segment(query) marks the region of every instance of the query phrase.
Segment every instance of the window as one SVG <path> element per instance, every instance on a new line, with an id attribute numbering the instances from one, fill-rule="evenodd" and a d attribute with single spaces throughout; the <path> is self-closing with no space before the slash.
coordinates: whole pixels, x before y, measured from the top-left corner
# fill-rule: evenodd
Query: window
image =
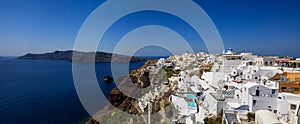
<path id="1" fill-rule="evenodd" d="M 299 88 L 294 88 L 294 91 L 299 91 Z"/>
<path id="2" fill-rule="evenodd" d="M 256 96 L 259 96 L 260 92 L 260 90 L 256 90 Z"/>
<path id="3" fill-rule="evenodd" d="M 281 75 L 280 78 L 281 81 L 286 81 L 286 76 Z"/>
<path id="4" fill-rule="evenodd" d="M 272 94 L 275 94 L 276 92 L 276 90 L 274 89 L 272 89 Z"/>
<path id="5" fill-rule="evenodd" d="M 300 80 L 300 77 L 296 77 L 295 80 L 298 81 Z"/>
<path id="6" fill-rule="evenodd" d="M 253 106 L 257 106 L 257 100 L 253 100 Z"/>
<path id="7" fill-rule="evenodd" d="M 277 112 L 277 110 L 272 111 L 276 114 Z"/>
<path id="8" fill-rule="evenodd" d="M 280 89 L 285 90 L 287 89 L 287 87 L 283 87 Z"/>
<path id="9" fill-rule="evenodd" d="M 292 104 L 290 106 L 291 111 L 292 110 L 296 110 L 297 106 L 298 105 Z"/>

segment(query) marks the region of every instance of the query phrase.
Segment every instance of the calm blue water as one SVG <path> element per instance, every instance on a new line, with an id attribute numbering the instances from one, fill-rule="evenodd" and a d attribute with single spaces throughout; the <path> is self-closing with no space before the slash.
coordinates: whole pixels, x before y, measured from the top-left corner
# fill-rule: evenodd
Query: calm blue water
<path id="1" fill-rule="evenodd" d="M 13 58 L 6 58 L 0 58 L 0 123 L 13 123 L 36 124 L 70 123 L 78 123 L 89 117 L 88 113 L 84 109 L 77 96 L 73 82 L 72 75 L 72 64 L 67 61 L 37 60 L 20 60 Z M 110 67 L 110 63 L 100 63 L 96 65 L 96 72 L 100 87 L 101 87 L 106 96 L 110 90 L 115 87 L 114 83 L 102 83 L 102 76 L 111 75 Z M 130 63 L 130 70 L 143 66 L 144 62 Z"/>

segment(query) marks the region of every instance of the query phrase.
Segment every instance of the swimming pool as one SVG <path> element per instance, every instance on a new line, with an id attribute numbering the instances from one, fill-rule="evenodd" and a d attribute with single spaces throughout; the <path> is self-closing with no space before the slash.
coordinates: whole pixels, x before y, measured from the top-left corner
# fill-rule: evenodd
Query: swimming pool
<path id="1" fill-rule="evenodd" d="M 184 96 L 194 100 L 197 100 L 197 97 L 195 95 L 191 94 L 185 94 Z"/>
<path id="2" fill-rule="evenodd" d="M 197 104 L 194 102 L 187 102 L 189 107 L 194 108 L 192 109 L 196 109 L 197 108 Z"/>

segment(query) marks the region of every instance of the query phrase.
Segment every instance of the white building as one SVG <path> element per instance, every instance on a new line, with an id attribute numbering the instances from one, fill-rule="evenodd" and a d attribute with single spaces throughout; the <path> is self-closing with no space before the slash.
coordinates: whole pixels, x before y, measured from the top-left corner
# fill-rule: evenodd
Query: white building
<path id="1" fill-rule="evenodd" d="M 278 97 L 278 111 L 277 113 L 278 117 L 282 118 L 285 122 L 292 124 L 298 124 L 298 122 L 300 119 L 300 95 L 297 95 L 289 93 L 280 93 Z"/>
<path id="2" fill-rule="evenodd" d="M 276 59 L 278 59 L 278 57 L 266 57 L 262 58 L 264 59 L 264 65 L 267 66 L 274 66 L 275 63 L 276 65 Z"/>
<path id="3" fill-rule="evenodd" d="M 160 58 L 157 63 L 157 67 L 159 68 L 163 68 L 165 63 L 165 59 L 164 58 Z"/>
<path id="4" fill-rule="evenodd" d="M 264 58 L 262 57 L 257 57 L 252 60 L 256 63 L 257 66 L 264 66 Z"/>
<path id="5" fill-rule="evenodd" d="M 249 106 L 249 110 L 250 112 L 254 112 L 260 110 L 268 110 L 273 112 L 277 112 L 277 104 L 276 102 L 278 94 L 278 89 L 274 88 L 269 88 L 263 85 L 258 84 L 253 82 L 248 82 L 250 83 L 247 83 L 243 86 L 241 96 L 242 101 L 241 101 L 243 105 L 247 105 Z"/>

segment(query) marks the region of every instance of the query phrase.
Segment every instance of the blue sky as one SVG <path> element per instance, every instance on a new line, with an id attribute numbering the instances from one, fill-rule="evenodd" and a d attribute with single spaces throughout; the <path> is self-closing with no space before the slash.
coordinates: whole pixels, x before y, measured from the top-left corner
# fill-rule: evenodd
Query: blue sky
<path id="1" fill-rule="evenodd" d="M 232 48 L 237 51 L 250 51 L 262 55 L 279 55 L 283 56 L 287 55 L 299 57 L 300 53 L 300 1 L 296 0 L 291 0 L 287 1 L 281 0 L 268 0 L 264 1 L 260 0 L 221 0 L 217 1 L 213 0 L 195 0 L 207 13 L 215 24 L 223 40 L 225 48 Z M 40 53 L 58 50 L 63 50 L 72 49 L 77 34 L 82 24 L 92 11 L 105 1 L 100 0 L 1 0 L 0 9 L 0 56 L 18 56 L 29 52 L 34 53 Z M 168 27 L 176 31 L 188 40 L 195 51 L 206 51 L 205 46 L 201 39 L 190 26 L 180 19 L 169 14 L 151 11 L 145 11 L 131 14 L 116 22 L 106 34 L 103 40 L 103 44 L 101 47 L 107 51 L 111 51 L 121 37 L 133 29 L 145 25 L 160 25 Z M 158 53 L 168 54 L 164 49 L 155 49 L 150 47 L 139 51 L 141 55 L 145 54 L 160 54 Z"/>

